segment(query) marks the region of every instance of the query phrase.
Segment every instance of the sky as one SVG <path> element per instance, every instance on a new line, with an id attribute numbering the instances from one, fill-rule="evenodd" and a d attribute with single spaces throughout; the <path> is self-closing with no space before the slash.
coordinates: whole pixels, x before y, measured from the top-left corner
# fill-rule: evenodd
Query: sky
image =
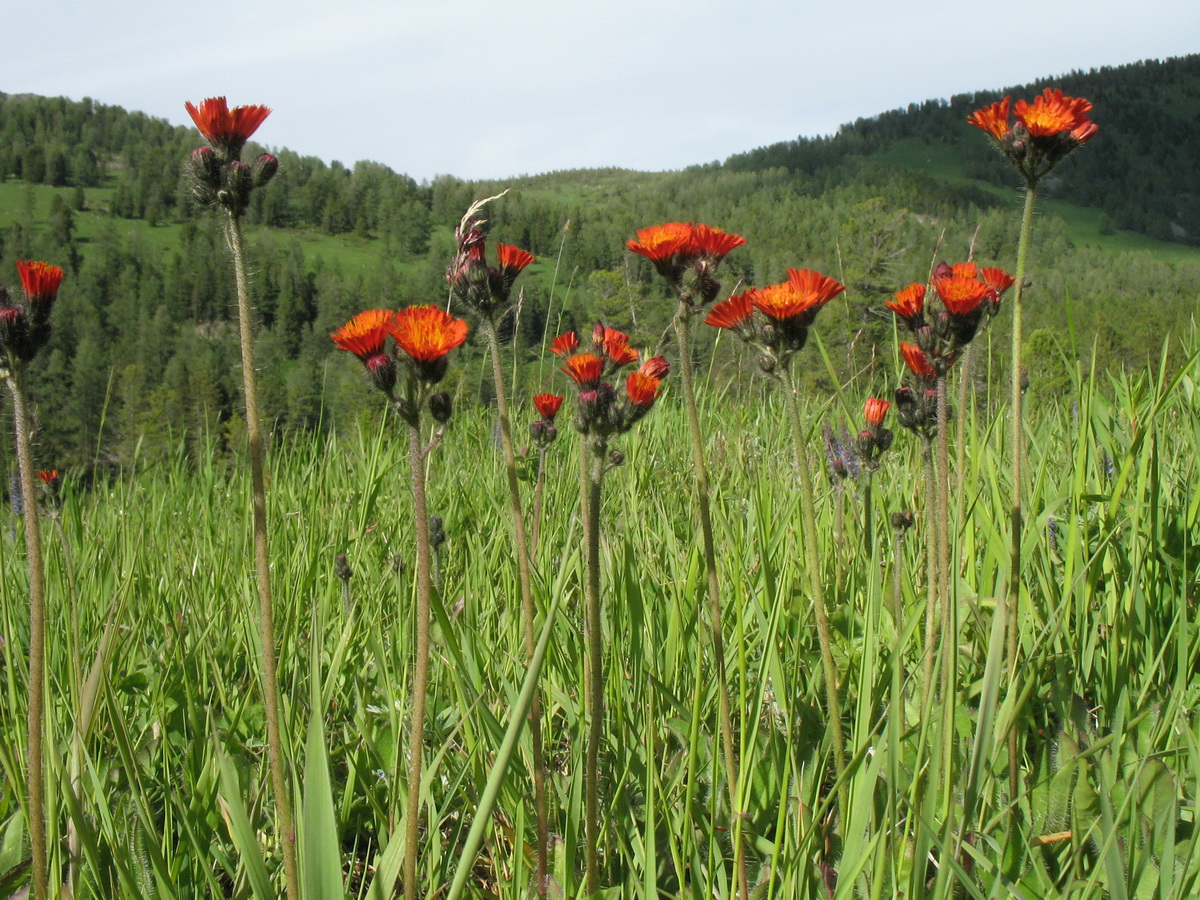
<path id="1" fill-rule="evenodd" d="M 264 104 L 275 110 L 254 138 L 261 143 L 332 161 L 374 160 L 423 182 L 443 173 L 475 180 L 606 166 L 655 171 L 678 169 L 780 141 L 832 133 L 843 123 L 923 100 L 1019 84 L 1069 71 L 1200 52 L 1200 2 L 1191 0 L 928 0 L 792 0 L 687 0 L 425 0 L 357 0 L 232 3 L 227 0 L 85 0 L 9 4 L 0 63 L 0 92 L 86 98 L 190 125 L 183 103 L 224 94 L 231 105 Z M 1103 109 L 1091 114 L 1102 127 Z"/>

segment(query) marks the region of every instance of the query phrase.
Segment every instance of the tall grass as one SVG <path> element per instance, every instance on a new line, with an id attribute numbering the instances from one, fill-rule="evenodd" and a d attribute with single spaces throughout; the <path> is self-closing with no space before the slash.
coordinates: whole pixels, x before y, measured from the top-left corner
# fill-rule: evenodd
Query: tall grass
<path id="1" fill-rule="evenodd" d="M 721 581 L 729 586 L 724 613 L 745 835 L 752 889 L 757 897 L 1188 897 L 1200 892 L 1200 834 L 1195 827 L 1200 761 L 1196 543 L 1200 540 L 1200 368 L 1193 358 L 1180 374 L 1077 372 L 1069 396 L 1028 404 L 1019 668 L 1010 682 L 993 618 L 1007 581 L 1010 452 L 1003 384 L 967 419 L 962 519 L 952 524 L 951 581 L 961 627 L 934 651 L 953 655 L 959 683 L 949 734 L 920 717 L 926 521 L 866 559 L 854 514 L 834 542 L 835 491 L 818 480 L 815 531 L 845 712 L 846 783 L 834 783 L 817 638 L 800 538 L 798 494 L 782 397 L 755 390 L 735 403 L 701 389 Z M 77 897 L 278 897 L 282 855 L 273 835 L 252 573 L 246 571 L 251 513 L 244 470 L 182 455 L 89 493 L 66 484 L 61 521 L 74 558 L 83 672 L 96 662 L 97 682 L 79 683 L 68 648 L 69 592 L 61 546 L 48 544 L 47 846 L 52 885 L 66 882 L 68 823 L 78 834 Z M 402 436 L 391 430 L 323 442 L 294 437 L 275 446 L 270 508 L 284 752 L 292 775 L 304 896 L 393 897 L 403 861 L 404 753 L 415 637 L 412 514 Z M 602 521 L 605 724 L 600 757 L 608 897 L 730 897 L 736 890 L 713 666 L 702 616 L 706 568 L 693 538 L 688 440 L 682 407 L 671 396 L 622 443 L 628 464 L 609 474 Z M 446 521 L 440 589 L 435 591 L 417 882 L 443 894 L 466 858 L 465 896 L 524 899 L 533 867 L 536 814 L 528 794 L 529 732 L 511 757 L 500 753 L 526 683 L 526 646 L 504 504 L 505 474 L 489 411 L 460 412 L 431 464 L 429 511 Z M 541 679 L 554 876 L 569 897 L 582 895 L 584 763 L 581 534 L 577 458 L 562 441 L 550 451 L 534 592 L 545 614 L 557 598 Z M 23 816 L 26 587 L 18 519 L 0 554 L 0 896 L 26 879 Z M 873 484 L 878 515 L 923 505 L 920 447 L 900 433 Z M 461 853 L 490 779 L 495 792 L 478 857 Z M 1011 806 L 1006 735 L 1016 722 L 1024 789 Z M 92 707 L 73 782 L 68 771 L 81 709 Z M 354 572 L 348 613 L 334 560 L 342 552 Z M 801 411 L 810 435 L 820 428 L 815 404 Z M 839 793 L 848 798 L 838 829 L 829 819 Z M 891 610 L 893 576 L 898 575 L 903 607 Z"/>

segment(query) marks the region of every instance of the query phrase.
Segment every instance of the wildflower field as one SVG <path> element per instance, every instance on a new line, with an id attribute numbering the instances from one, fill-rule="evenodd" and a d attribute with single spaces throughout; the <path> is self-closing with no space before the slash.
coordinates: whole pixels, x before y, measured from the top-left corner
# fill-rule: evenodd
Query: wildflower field
<path id="1" fill-rule="evenodd" d="M 241 218 L 280 168 L 275 156 L 240 157 L 271 110 L 210 99 L 186 108 L 206 142 L 184 165 L 193 200 L 221 221 L 236 291 L 246 445 L 230 457 L 179 453 L 88 486 L 38 464 L 26 375 L 47 343 L 64 270 L 48 262 L 17 262 L 21 290 L 0 297 L 0 371 L 11 400 L 18 471 L 0 562 L 0 897 L 514 898 L 1192 897 L 1200 888 L 1197 562 L 1200 508 L 1200 337 L 1170 336 L 1157 363 L 1132 373 L 1084 368 L 1065 345 L 1061 394 L 1026 395 L 1021 311 L 1040 180 L 1098 132 L 1089 101 L 1048 88 L 1031 102 L 1003 98 L 968 118 L 1017 170 L 1025 200 L 1012 274 L 986 260 L 931 261 L 927 280 L 897 287 L 885 305 L 895 337 L 864 370 L 842 374 L 822 343 L 821 309 L 848 287 L 815 269 L 792 267 L 779 285 L 723 287 L 721 264 L 748 240 L 708 224 L 673 222 L 641 228 L 625 246 L 650 264 L 674 297 L 673 334 L 642 348 L 609 322 L 545 337 L 539 384 L 510 385 L 501 337 L 533 253 L 490 239 L 489 196 L 463 212 L 446 271 L 447 302 L 361 311 L 328 336 L 378 400 L 380 412 L 347 435 L 268 435 L 259 412 L 253 312 Z M 495 406 L 473 407 L 449 373 L 470 333 L 485 347 Z M 715 378 L 694 341 L 700 327 L 732 343 L 753 378 Z M 1009 316 L 1011 343 L 992 342 L 989 324 Z M 819 368 L 833 390 L 806 389 Z"/>

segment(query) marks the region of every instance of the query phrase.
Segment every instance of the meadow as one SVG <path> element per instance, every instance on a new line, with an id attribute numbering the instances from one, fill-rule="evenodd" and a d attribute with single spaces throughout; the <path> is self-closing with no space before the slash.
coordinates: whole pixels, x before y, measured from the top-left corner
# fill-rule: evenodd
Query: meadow
<path id="1" fill-rule="evenodd" d="M 819 479 L 816 533 L 803 538 L 782 402 L 759 383 L 737 395 L 700 387 L 717 531 L 746 844 L 756 898 L 920 896 L 1193 897 L 1200 887 L 1196 802 L 1200 764 L 1196 546 L 1200 511 L 1198 370 L 1193 336 L 1184 369 L 1114 376 L 1076 370 L 1067 391 L 1027 410 L 1027 508 L 1019 630 L 1022 665 L 1010 676 L 996 664 L 991 622 L 1007 573 L 1007 410 L 1001 376 L 965 410 L 966 467 L 954 473 L 953 588 L 959 631 L 929 650 L 955 659 L 960 688 L 922 715 L 925 518 L 917 441 L 900 432 L 874 481 L 875 549 L 863 552 L 862 487 Z M 172 461 L 88 490 L 66 481 L 57 532 L 46 528 L 49 609 L 48 842 L 51 872 L 83 897 L 277 897 L 282 891 L 269 803 L 250 541 L 249 489 L 244 467 L 188 457 L 182 450 Z M 269 508 L 285 743 L 306 897 L 391 897 L 403 844 L 404 743 L 413 640 L 412 513 L 400 430 L 387 423 L 346 438 L 280 440 L 269 452 Z M 692 534 L 692 489 L 683 409 L 669 392 L 638 430 L 619 441 L 627 460 L 608 479 L 602 541 L 605 696 L 601 766 L 605 897 L 727 897 L 735 894 L 711 646 L 704 622 L 704 563 Z M 532 826 L 527 729 L 502 773 L 504 738 L 520 727 L 526 665 L 502 464 L 490 411 L 466 409 L 429 460 L 430 512 L 443 518 L 446 540 L 438 549 L 418 868 L 428 896 L 443 896 L 459 865 L 467 866 L 466 897 L 524 898 L 530 888 Z M 549 635 L 541 675 L 555 883 L 567 897 L 582 895 L 583 672 L 578 458 L 567 425 L 548 455 L 547 490 L 533 573 L 539 625 Z M 4 531 L 1 581 L 4 702 L 0 711 L 0 889 L 11 893 L 22 878 L 24 667 L 26 577 L 16 516 Z M 846 721 L 849 807 L 836 832 L 830 819 L 835 789 L 802 540 L 818 540 Z M 822 425 L 857 419 L 856 401 L 810 396 L 803 412 L 817 470 Z M 1021 730 L 1022 789 L 1010 797 L 1004 736 L 1014 720 Z M 478 857 L 462 853 L 467 833 L 494 795 Z M 917 509 L 912 529 L 892 531 L 889 515 Z M 353 572 L 344 590 L 334 565 L 341 553 Z M 69 875 L 67 845 L 78 847 L 78 871 Z M 521 463 L 527 497 L 535 458 Z M 867 386 L 846 383 L 843 397 L 858 397 Z M 517 414 L 518 435 L 534 416 Z"/>

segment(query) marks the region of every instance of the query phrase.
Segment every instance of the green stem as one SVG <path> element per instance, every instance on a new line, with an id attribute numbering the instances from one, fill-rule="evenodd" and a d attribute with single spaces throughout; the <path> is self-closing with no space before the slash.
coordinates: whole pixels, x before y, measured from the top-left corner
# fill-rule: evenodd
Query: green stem
<path id="1" fill-rule="evenodd" d="M 941 691 L 942 717 L 943 809 L 950 815 L 953 785 L 954 716 L 957 693 L 957 612 L 950 579 L 949 477 L 947 381 L 943 374 L 937 381 L 937 465 L 936 479 L 937 507 L 939 604 L 942 612 L 943 676 Z"/>
<path id="2" fill-rule="evenodd" d="M 485 316 L 481 324 L 491 357 L 511 515 L 513 520 L 523 627 L 525 634 L 527 666 L 532 660 L 538 644 L 535 626 L 529 545 L 526 534 L 511 431 L 510 415 L 495 321 Z M 532 748 L 532 763 L 537 824 L 535 883 L 538 896 L 545 897 L 547 890 L 548 836 L 549 830 L 541 729 L 541 707 L 540 692 L 534 689 L 529 715 L 529 723 Z"/>
<path id="3" fill-rule="evenodd" d="M 874 536 L 873 531 L 873 470 L 867 469 L 864 490 L 864 545 L 866 558 L 870 560 L 873 555 Z"/>
<path id="4" fill-rule="evenodd" d="M 530 542 L 530 560 L 531 564 L 535 562 L 539 541 L 545 483 L 545 471 L 547 455 L 547 450 L 546 446 L 540 446 L 538 453 L 538 464 L 534 496 L 533 521 Z"/>
<path id="5" fill-rule="evenodd" d="M 253 325 L 244 247 L 239 218 L 231 213 L 226 220 L 226 237 L 233 259 L 238 307 L 241 361 L 252 484 L 253 538 L 256 566 L 264 682 L 264 701 L 268 738 L 268 760 L 276 810 L 278 837 L 283 853 L 287 900 L 300 900 L 300 891 L 292 813 L 288 796 L 281 738 L 277 663 L 266 512 L 263 440 L 258 403 L 256 373 L 253 349 Z"/>
<path id="6" fill-rule="evenodd" d="M 815 516 L 813 487 L 801 420 L 798 393 L 789 367 L 783 366 L 779 371 L 789 410 L 796 463 L 800 478 L 803 534 L 800 541 L 804 547 L 817 627 L 824 674 L 829 723 L 833 739 L 841 821 L 842 825 L 849 813 L 848 799 L 849 793 L 845 778 L 846 760 L 838 691 L 838 685 L 820 566 L 820 556 Z"/>
<path id="7" fill-rule="evenodd" d="M 1011 389 L 1012 393 L 1011 410 L 1012 431 L 1011 524 L 1010 569 L 1006 596 L 1007 652 L 1010 685 L 1015 678 L 1018 664 L 1018 614 L 1021 582 L 1022 496 L 1022 466 L 1023 444 L 1021 374 L 1022 366 L 1022 301 L 1029 244 L 1036 193 L 1036 181 L 1028 181 L 1019 238 L 1013 302 Z M 1015 719 L 1008 735 L 1010 804 L 1016 811 L 1019 782 L 1017 727 Z"/>
<path id="8" fill-rule="evenodd" d="M 968 344 L 959 363 L 959 384 L 956 426 L 956 489 L 954 522 L 958 528 L 962 520 L 966 494 L 965 474 L 966 470 L 966 423 L 969 400 L 970 376 L 974 344 Z"/>
<path id="9" fill-rule="evenodd" d="M 586 895 L 593 898 L 599 889 L 598 852 L 600 829 L 598 794 L 598 765 L 604 713 L 604 694 L 600 600 L 600 565 L 599 514 L 601 506 L 601 492 L 607 446 L 606 441 L 585 434 L 582 439 L 588 461 L 584 510 L 585 561 L 586 567 L 585 596 L 585 623 L 587 710 L 589 725 L 585 767 Z"/>
<path id="10" fill-rule="evenodd" d="M 29 651 L 27 767 L 28 771 L 28 797 L 27 818 L 30 834 L 32 861 L 32 894 L 39 900 L 48 896 L 48 878 L 45 836 L 45 813 L 43 791 L 44 756 L 43 745 L 45 676 L 45 593 L 40 526 L 34 480 L 35 475 L 30 444 L 29 415 L 19 371 L 13 364 L 7 379 L 13 402 L 15 440 L 23 505 L 30 599 L 29 604 L 30 626 Z"/>
<path id="11" fill-rule="evenodd" d="M 932 678 L 936 654 L 935 647 L 939 621 L 937 563 L 937 532 L 935 522 L 936 497 L 932 443 L 929 438 L 922 436 L 923 479 L 925 487 L 924 520 L 924 534 L 926 546 L 926 594 L 927 598 L 923 655 L 921 701 L 922 715 L 921 720 L 925 721 L 932 706 Z"/>
<path id="12" fill-rule="evenodd" d="M 710 505 L 710 489 L 704 453 L 704 439 L 698 416 L 691 350 L 691 307 L 680 302 L 674 321 L 679 347 L 683 394 L 692 445 L 693 476 L 697 501 L 696 507 L 701 531 L 710 605 L 710 624 L 719 690 L 720 722 L 731 820 L 730 824 L 739 889 L 742 900 L 750 900 L 744 844 L 741 833 L 742 812 L 738 800 L 739 776 L 723 637 L 723 619 Z"/>
<path id="13" fill-rule="evenodd" d="M 418 419 L 414 416 L 408 423 L 410 464 L 417 549 L 417 584 L 416 643 L 412 693 L 412 708 L 409 743 L 406 819 L 406 847 L 404 865 L 404 888 L 406 900 L 415 900 L 417 893 L 417 869 L 421 781 L 426 697 L 428 684 L 430 621 L 432 582 L 432 556 L 430 547 L 422 441 Z"/>

